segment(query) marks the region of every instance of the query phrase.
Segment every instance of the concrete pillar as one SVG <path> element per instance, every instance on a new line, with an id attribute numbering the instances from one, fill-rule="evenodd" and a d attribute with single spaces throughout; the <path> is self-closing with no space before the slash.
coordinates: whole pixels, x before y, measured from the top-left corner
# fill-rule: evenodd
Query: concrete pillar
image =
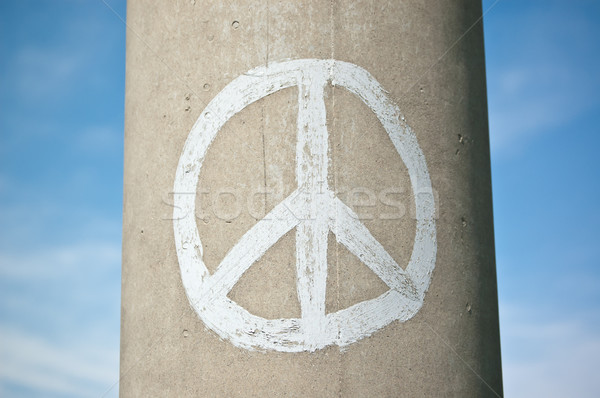
<path id="1" fill-rule="evenodd" d="M 121 396 L 337 396 L 491 396 L 502 396 L 483 42 L 480 1 L 431 2 L 424 0 L 388 1 L 217 2 L 129 0 L 128 5 L 121 366 Z"/>

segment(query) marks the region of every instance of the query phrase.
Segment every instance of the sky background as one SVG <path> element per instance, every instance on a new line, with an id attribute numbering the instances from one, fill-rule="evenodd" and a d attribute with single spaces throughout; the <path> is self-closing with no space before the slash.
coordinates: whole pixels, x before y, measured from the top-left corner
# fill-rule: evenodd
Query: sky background
<path id="1" fill-rule="evenodd" d="M 125 25 L 103 2 L 94 0 L 0 1 L 0 396 L 94 397 L 118 395 L 120 272 L 125 42 Z M 597 152 L 600 145 L 600 2 L 589 0 L 483 1 L 488 88 L 496 241 L 505 396 L 510 397 L 600 397 L 600 237 L 600 157 Z M 106 0 L 118 15 L 125 17 L 125 1 Z"/>

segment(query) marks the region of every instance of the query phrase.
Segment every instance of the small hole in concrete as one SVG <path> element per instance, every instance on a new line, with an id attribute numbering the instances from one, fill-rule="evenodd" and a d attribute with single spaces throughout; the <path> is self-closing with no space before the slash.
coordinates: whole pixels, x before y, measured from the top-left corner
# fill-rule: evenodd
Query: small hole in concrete
<path id="1" fill-rule="evenodd" d="M 233 21 L 231 26 L 232 26 L 233 29 L 238 29 L 240 25 L 240 23 L 236 20 L 237 21 Z"/>

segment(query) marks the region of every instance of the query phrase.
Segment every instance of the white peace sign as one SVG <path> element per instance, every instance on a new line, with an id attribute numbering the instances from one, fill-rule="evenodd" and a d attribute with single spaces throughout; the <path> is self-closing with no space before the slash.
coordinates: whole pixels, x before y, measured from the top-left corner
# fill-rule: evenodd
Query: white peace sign
<path id="1" fill-rule="evenodd" d="M 437 246 L 432 188 L 424 157 L 414 134 L 383 89 L 367 71 L 353 64 L 332 60 L 304 59 L 271 64 L 267 67 L 256 68 L 232 81 L 210 102 L 193 127 L 188 137 L 176 171 L 174 193 L 194 193 L 194 195 L 174 195 L 174 226 L 175 242 L 184 288 L 194 309 L 207 326 L 239 347 L 277 350 L 287 352 L 312 351 L 333 344 L 345 347 L 396 320 L 405 321 L 415 315 L 422 305 L 435 263 Z M 280 203 L 263 219 L 257 222 L 226 255 L 212 276 L 202 261 L 202 246 L 195 219 L 195 195 L 201 167 L 209 146 L 226 121 L 250 104 L 270 94 L 291 86 L 298 86 L 297 159 L 296 174 L 298 189 Z M 324 88 L 328 81 L 345 88 L 360 98 L 378 117 L 408 170 L 416 206 L 416 232 L 412 254 L 406 269 L 401 268 L 356 216 L 327 186 L 328 158 L 328 142 Z M 285 234 L 296 227 L 297 289 L 301 310 L 301 318 L 267 319 L 253 315 L 226 296 L 248 268 Z M 327 265 L 327 237 L 330 229 L 336 238 L 382 279 L 391 289 L 378 297 L 329 314 L 325 312 Z M 179 214 L 188 215 L 178 219 Z"/>

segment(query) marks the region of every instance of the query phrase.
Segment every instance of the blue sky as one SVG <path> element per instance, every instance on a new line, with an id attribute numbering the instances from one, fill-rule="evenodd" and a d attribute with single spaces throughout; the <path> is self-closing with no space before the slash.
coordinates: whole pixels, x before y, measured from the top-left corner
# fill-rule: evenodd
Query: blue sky
<path id="1" fill-rule="evenodd" d="M 492 159 L 497 263 L 499 282 L 502 348 L 506 396 L 589 397 L 600 395 L 600 381 L 596 375 L 600 365 L 600 216 L 600 158 L 596 150 L 600 144 L 600 41 L 600 3 L 592 1 L 534 1 L 522 2 L 501 0 L 485 17 L 486 52 Z M 493 2 L 485 1 L 484 8 Z"/>
<path id="2" fill-rule="evenodd" d="M 30 1 L 0 1 L 0 226 L 0 396 L 102 396 L 118 379 L 119 333 L 125 26 L 102 2 L 78 0 Z M 499 0 L 484 17 L 485 34 L 503 361 L 506 396 L 593 397 L 600 395 L 600 379 L 595 375 L 600 366 L 600 208 L 600 158 L 596 153 L 600 143 L 600 3 L 591 0 L 533 1 Z M 120 16 L 125 16 L 125 2 L 106 0 Z M 494 4 L 494 0 L 484 0 L 484 11 Z M 116 386 L 106 396 L 116 396 Z"/>
<path id="3" fill-rule="evenodd" d="M 0 5 L 0 171 L 0 260 L 0 396 L 99 396 L 118 379 L 120 288 L 120 244 L 121 234 L 125 26 L 100 1 L 2 1 Z M 114 8 L 124 16 L 125 3 L 114 3 Z"/>

